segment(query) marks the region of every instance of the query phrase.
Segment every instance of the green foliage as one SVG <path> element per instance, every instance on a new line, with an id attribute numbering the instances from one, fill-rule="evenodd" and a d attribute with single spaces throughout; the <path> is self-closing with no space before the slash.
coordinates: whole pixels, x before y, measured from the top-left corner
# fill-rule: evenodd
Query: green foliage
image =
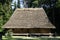
<path id="1" fill-rule="evenodd" d="M 60 0 L 57 0 L 56 5 L 54 5 L 58 8 L 60 8 Z"/>
<path id="2" fill-rule="evenodd" d="M 17 7 L 17 5 L 15 1 L 14 4 L 14 11 Z"/>
<path id="3" fill-rule="evenodd" d="M 20 0 L 18 0 L 17 4 L 17 8 L 20 8 Z"/>
<path id="4" fill-rule="evenodd" d="M 0 4 L 0 32 L 4 31 L 3 30 L 1 27 L 3 24 L 3 16 L 2 7 L 3 9 L 1 2 Z"/>
<path id="5" fill-rule="evenodd" d="M 3 4 L 3 2 L 0 2 L 0 32 L 4 31 L 3 30 L 2 27 L 8 20 L 13 12 L 11 6 L 11 4 L 12 0 L 5 0 Z"/>
<path id="6" fill-rule="evenodd" d="M 40 1 L 35 0 L 37 1 L 31 2 L 33 3 L 33 7 L 38 7 L 39 3 L 38 2 Z"/>
<path id="7" fill-rule="evenodd" d="M 6 40 L 13 40 L 12 35 L 12 30 L 8 30 L 5 37 L 8 39 Z"/>
<path id="8" fill-rule="evenodd" d="M 29 8 L 31 7 L 36 8 L 37 6 L 37 8 L 41 7 L 42 4 L 45 4 L 51 2 L 48 0 L 28 0 L 28 4 Z"/>

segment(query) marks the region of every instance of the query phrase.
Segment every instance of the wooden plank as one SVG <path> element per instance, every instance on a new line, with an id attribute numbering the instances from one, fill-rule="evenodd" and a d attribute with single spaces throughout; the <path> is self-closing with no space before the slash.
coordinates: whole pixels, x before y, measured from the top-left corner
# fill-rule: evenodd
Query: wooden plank
<path id="1" fill-rule="evenodd" d="M 30 35 L 53 35 L 53 33 L 13 33 L 13 35 L 27 35 L 25 36 Z"/>
<path id="2" fill-rule="evenodd" d="M 28 35 L 28 33 L 13 33 L 13 35 Z"/>

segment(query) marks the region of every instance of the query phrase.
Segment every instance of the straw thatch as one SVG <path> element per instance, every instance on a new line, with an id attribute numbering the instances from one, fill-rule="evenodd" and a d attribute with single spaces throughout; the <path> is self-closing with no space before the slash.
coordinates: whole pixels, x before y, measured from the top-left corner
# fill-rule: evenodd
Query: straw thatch
<path id="1" fill-rule="evenodd" d="M 20 8 L 22 9 L 17 8 L 9 20 L 3 27 L 4 28 L 55 28 L 50 22 L 48 19 L 48 18 L 43 8 Z"/>

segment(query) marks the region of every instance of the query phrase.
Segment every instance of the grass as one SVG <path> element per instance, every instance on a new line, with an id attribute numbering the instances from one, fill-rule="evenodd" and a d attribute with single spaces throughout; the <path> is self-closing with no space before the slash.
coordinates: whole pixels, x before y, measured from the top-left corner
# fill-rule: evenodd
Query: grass
<path id="1" fill-rule="evenodd" d="M 60 40 L 60 37 L 50 37 L 52 38 L 44 37 L 32 37 L 20 36 L 12 36 L 13 39 L 11 40 Z M 8 39 L 3 36 L 3 40 L 7 40 Z"/>
<path id="2" fill-rule="evenodd" d="M 12 36 L 13 40 L 39 40 L 36 38 L 32 37 L 20 36 Z M 4 40 L 8 40 L 7 37 L 6 39 L 4 35 L 2 38 Z"/>

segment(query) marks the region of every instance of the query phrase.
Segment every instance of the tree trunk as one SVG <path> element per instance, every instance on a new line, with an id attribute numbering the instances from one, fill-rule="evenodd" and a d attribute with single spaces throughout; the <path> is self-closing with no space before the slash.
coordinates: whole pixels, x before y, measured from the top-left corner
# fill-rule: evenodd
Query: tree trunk
<path id="1" fill-rule="evenodd" d="M 2 40 L 2 33 L 0 31 L 0 40 Z"/>

